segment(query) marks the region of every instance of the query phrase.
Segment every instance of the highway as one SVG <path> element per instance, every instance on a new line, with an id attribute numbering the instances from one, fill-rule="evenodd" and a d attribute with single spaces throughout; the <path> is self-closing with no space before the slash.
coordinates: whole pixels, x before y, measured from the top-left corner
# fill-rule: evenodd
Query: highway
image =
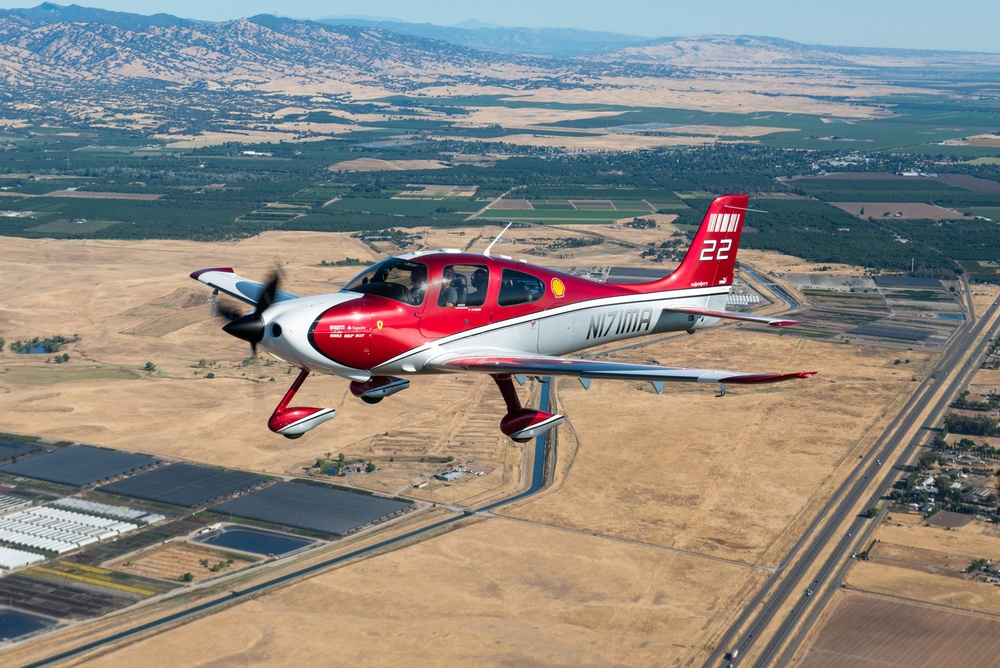
<path id="1" fill-rule="evenodd" d="M 880 510 L 879 519 L 862 518 L 858 514 L 869 507 L 883 507 L 882 500 L 904 469 L 914 460 L 932 429 L 975 371 L 990 339 L 996 336 L 998 327 L 992 322 L 999 306 L 995 302 L 977 324 L 971 318 L 959 328 L 952 343 L 932 371 L 895 417 L 868 454 L 857 465 L 827 502 L 778 567 L 774 576 L 768 580 L 722 637 L 706 663 L 710 666 L 725 665 L 724 653 L 739 648 L 738 663 L 750 660 L 757 666 L 787 665 L 826 604 L 838 588 L 851 562 L 850 555 L 866 547 L 885 509 Z M 780 625 L 756 657 L 752 651 L 775 621 L 780 619 Z M 903 443 L 936 396 L 937 400 L 916 436 Z M 983 337 L 973 352 L 972 343 L 983 333 Z M 789 639 L 797 627 L 799 631 L 791 643 Z M 875 480 L 880 480 L 874 490 L 870 491 Z M 848 527 L 843 525 L 853 516 Z"/>
<path id="2" fill-rule="evenodd" d="M 549 436 L 558 430 L 553 430 L 535 439 L 531 470 L 533 475 L 527 489 L 513 496 L 475 510 L 467 509 L 457 514 L 434 523 L 347 553 L 321 561 L 266 580 L 224 596 L 203 602 L 178 612 L 169 614 L 128 629 L 47 657 L 35 662 L 26 664 L 26 668 L 50 666 L 101 648 L 157 630 L 178 622 L 189 621 L 199 615 L 243 601 L 281 585 L 314 573 L 325 570 L 359 557 L 390 548 L 400 547 L 405 543 L 424 536 L 479 513 L 488 513 L 497 508 L 531 496 L 541 490 L 546 482 L 544 468 L 546 453 L 550 446 Z M 549 377 L 543 377 L 538 408 L 547 411 L 552 400 L 552 384 Z"/>

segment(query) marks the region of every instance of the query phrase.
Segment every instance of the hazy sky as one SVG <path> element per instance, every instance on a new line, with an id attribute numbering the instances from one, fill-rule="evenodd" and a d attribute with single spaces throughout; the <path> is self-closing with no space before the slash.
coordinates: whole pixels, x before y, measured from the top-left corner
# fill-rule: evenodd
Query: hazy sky
<path id="1" fill-rule="evenodd" d="M 360 16 L 449 25 L 473 19 L 497 25 L 525 27 L 560 27 L 610 31 L 651 37 L 719 34 L 773 36 L 811 44 L 1000 52 L 1000 2 L 993 0 L 652 0 L 442 0 L 193 0 L 77 0 L 79 5 L 145 14 L 162 12 L 188 18 L 218 21 L 265 13 L 297 18 L 316 19 L 343 16 Z M 0 0 L 0 8 L 38 6 L 41 0 Z M 67 0 L 56 4 L 72 4 Z"/>

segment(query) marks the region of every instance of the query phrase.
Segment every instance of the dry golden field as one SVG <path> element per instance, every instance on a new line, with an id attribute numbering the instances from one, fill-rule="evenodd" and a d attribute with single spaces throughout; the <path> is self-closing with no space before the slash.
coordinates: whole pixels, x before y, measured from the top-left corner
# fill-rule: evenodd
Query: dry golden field
<path id="1" fill-rule="evenodd" d="M 911 390 L 912 376 L 932 360 L 915 351 L 907 371 L 893 365 L 891 352 L 726 326 L 612 354 L 617 359 L 754 371 L 819 371 L 810 380 L 755 387 L 730 387 L 726 398 L 715 398 L 715 386 L 669 386 L 661 397 L 647 385 L 596 381 L 588 393 L 575 381 L 559 381 L 556 396 L 570 423 L 560 430 L 554 487 L 504 513 L 511 516 L 463 525 L 444 535 L 323 574 L 99 658 L 100 665 L 125 665 L 154 656 L 183 665 L 269 662 L 289 665 L 336 651 L 350 663 L 593 663 L 638 665 L 699 662 L 784 553 L 791 540 Z M 282 364 L 241 366 L 249 347 L 224 334 L 210 315 L 208 290 L 186 276 L 192 269 L 230 265 L 249 278 L 263 278 L 275 262 L 283 264 L 288 289 L 305 295 L 338 289 L 358 268 L 319 267 L 318 262 L 349 256 L 376 259 L 369 249 L 347 235 L 271 233 L 232 243 L 63 241 L 7 239 L 0 265 L 0 315 L 6 339 L 80 333 L 66 365 L 47 364 L 43 356 L 0 355 L 0 429 L 121 448 L 270 473 L 301 472 L 325 452 L 373 457 L 385 470 L 355 479 L 358 485 L 436 502 L 476 503 L 514 489 L 520 481 L 523 451 L 499 437 L 500 402 L 489 379 L 468 375 L 415 378 L 411 389 L 372 407 L 350 397 L 345 381 L 330 377 L 309 378 L 300 395 L 304 403 L 335 406 L 337 419 L 293 442 L 269 434 L 264 422 L 292 378 Z M 411 457 L 448 455 L 486 474 L 412 492 L 408 486 L 436 468 Z M 425 245 L 483 249 L 500 228 L 487 226 L 460 230 L 427 230 Z M 644 264 L 633 250 L 608 246 L 558 264 Z M 541 230 L 519 229 L 503 252 L 527 247 Z M 766 268 L 793 266 L 794 259 L 760 253 L 753 261 Z M 617 238 L 645 244 L 649 231 L 607 230 Z M 576 235 L 576 229 L 545 233 Z"/>
<path id="2" fill-rule="evenodd" d="M 640 545 L 500 519 L 478 522 L 405 549 L 321 575 L 84 663 L 93 666 L 131 666 L 155 656 L 160 666 L 229 665 L 299 665 L 326 661 L 340 665 L 671 665 L 696 652 L 713 626 L 715 617 L 726 614 L 749 589 L 760 585 L 767 572 Z"/>

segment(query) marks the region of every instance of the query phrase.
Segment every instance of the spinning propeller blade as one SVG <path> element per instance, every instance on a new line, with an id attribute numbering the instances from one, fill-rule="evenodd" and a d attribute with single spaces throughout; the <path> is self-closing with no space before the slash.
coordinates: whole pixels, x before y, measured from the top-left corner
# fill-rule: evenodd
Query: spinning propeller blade
<path id="1" fill-rule="evenodd" d="M 274 270 L 253 312 L 236 318 L 223 327 L 224 331 L 251 344 L 252 354 L 256 356 L 256 346 L 262 340 L 264 333 L 263 313 L 274 301 L 278 287 L 279 279 L 278 271 Z"/>

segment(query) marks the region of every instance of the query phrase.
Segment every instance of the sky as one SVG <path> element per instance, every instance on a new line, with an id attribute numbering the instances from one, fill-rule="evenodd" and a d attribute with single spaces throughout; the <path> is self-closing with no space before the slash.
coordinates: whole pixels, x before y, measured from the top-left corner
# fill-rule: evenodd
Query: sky
<path id="1" fill-rule="evenodd" d="M 503 26 L 535 28 L 550 27 L 608 31 L 650 37 L 714 35 L 752 35 L 784 38 L 805 44 L 1000 52 L 1000 3 L 995 0 L 749 0 L 493 0 L 489 2 L 470 0 L 225 0 L 75 0 L 79 5 L 143 14 L 166 13 L 186 18 L 221 21 L 263 13 L 312 20 L 339 17 L 364 17 L 451 26 L 470 20 Z M 42 0 L 0 0 L 0 8 L 37 6 Z M 55 4 L 72 4 L 71 0 L 61 0 Z"/>

